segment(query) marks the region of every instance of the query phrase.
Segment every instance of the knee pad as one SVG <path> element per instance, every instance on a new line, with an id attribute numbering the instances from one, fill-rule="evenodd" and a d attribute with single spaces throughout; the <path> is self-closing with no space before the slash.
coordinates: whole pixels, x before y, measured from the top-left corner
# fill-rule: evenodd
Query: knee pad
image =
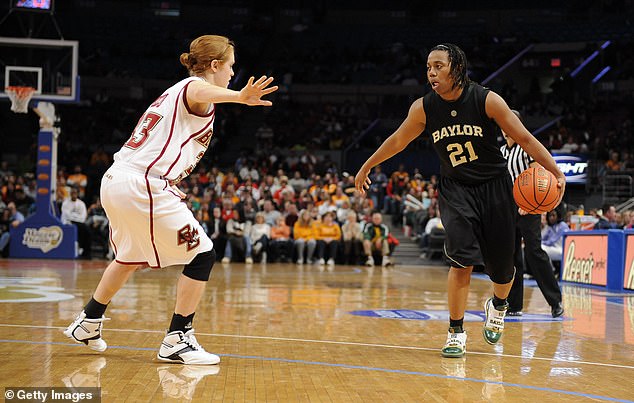
<path id="1" fill-rule="evenodd" d="M 211 273 L 212 268 L 216 260 L 216 253 L 213 249 L 206 252 L 199 253 L 189 264 L 185 265 L 183 272 L 184 275 L 192 279 L 202 281 L 208 281 Z"/>

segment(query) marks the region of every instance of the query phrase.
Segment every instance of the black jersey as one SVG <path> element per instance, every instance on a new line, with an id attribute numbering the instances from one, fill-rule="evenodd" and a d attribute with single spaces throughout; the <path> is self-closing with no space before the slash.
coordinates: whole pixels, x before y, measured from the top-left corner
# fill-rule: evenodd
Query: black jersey
<path id="1" fill-rule="evenodd" d="M 431 135 L 432 142 L 441 162 L 441 175 L 445 176 L 464 184 L 479 184 L 506 174 L 507 162 L 501 153 L 497 139 L 502 134 L 498 125 L 486 115 L 485 102 L 489 90 L 476 83 L 470 83 L 463 91 L 460 97 L 455 101 L 446 101 L 433 91 L 423 97 L 423 104 L 426 116 L 426 129 Z"/>

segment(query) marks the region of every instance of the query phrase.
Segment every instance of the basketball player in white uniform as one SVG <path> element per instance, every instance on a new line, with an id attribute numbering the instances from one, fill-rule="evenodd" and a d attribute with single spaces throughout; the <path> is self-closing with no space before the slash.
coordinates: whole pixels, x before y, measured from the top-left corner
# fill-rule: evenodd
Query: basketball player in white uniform
<path id="1" fill-rule="evenodd" d="M 181 63 L 188 68 L 190 76 L 169 88 L 149 106 L 140 119 L 130 138 L 114 157 L 114 163 L 104 175 L 101 185 L 101 200 L 111 225 L 111 241 L 116 257 L 107 268 L 91 299 L 75 320 L 64 332 L 66 336 L 99 352 L 104 352 L 107 346 L 101 335 L 104 314 L 108 304 L 134 271 L 143 266 L 158 268 L 181 264 L 185 267 L 178 281 L 175 311 L 169 328 L 158 353 L 158 360 L 188 364 L 218 364 L 219 356 L 207 352 L 199 345 L 193 333 L 192 324 L 195 311 L 210 275 L 215 259 L 213 244 L 182 199 L 185 195 L 175 185 L 191 172 L 204 154 L 212 137 L 216 103 L 230 102 L 256 106 L 271 106 L 271 102 L 260 98 L 277 90 L 277 86 L 269 87 L 274 78 L 263 76 L 256 81 L 252 76 L 242 90 L 234 91 L 227 88 L 233 74 L 234 45 L 227 37 L 206 35 L 194 40 L 190 46 L 190 52 L 181 54 Z"/>

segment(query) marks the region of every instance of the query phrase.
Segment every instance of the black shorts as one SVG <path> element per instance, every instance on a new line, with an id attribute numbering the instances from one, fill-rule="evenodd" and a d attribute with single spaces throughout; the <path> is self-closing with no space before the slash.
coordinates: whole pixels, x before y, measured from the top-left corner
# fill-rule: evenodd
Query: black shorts
<path id="1" fill-rule="evenodd" d="M 514 264 L 515 228 L 517 209 L 512 193 L 512 182 L 509 174 L 505 174 L 494 180 L 478 185 L 466 185 L 445 177 L 441 178 L 439 186 L 439 201 L 440 217 L 446 232 L 445 253 L 453 268 L 484 265 L 484 270 L 494 283 L 505 284 L 512 280 L 514 275 Z"/>

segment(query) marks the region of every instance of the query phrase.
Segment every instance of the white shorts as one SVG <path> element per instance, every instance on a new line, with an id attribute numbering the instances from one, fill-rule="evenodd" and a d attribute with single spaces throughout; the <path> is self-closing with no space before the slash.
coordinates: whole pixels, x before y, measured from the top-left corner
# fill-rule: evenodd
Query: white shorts
<path id="1" fill-rule="evenodd" d="M 149 176 L 128 165 L 116 162 L 104 175 L 101 183 L 100 198 L 110 223 L 111 235 L 111 242 L 117 262 L 123 264 L 145 264 L 154 268 L 190 263 L 196 255 L 213 249 L 213 244 L 187 206 L 171 188 L 167 180 Z"/>

